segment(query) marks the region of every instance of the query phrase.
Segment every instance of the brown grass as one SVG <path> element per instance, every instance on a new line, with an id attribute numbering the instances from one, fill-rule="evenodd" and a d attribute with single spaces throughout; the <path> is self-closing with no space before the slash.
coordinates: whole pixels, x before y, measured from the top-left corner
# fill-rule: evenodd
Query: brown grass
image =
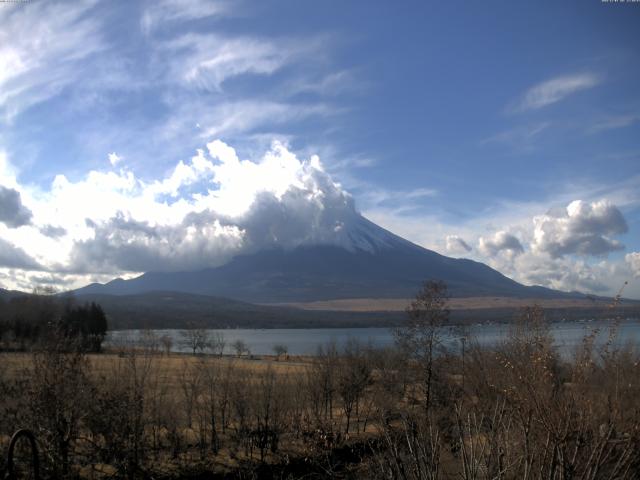
<path id="1" fill-rule="evenodd" d="M 547 299 L 525 298 L 493 297 L 467 297 L 463 298 L 451 298 L 448 303 L 448 307 L 454 310 L 511 308 L 516 309 L 536 304 L 544 308 L 606 308 L 611 304 L 611 300 L 595 299 Z M 404 311 L 410 303 L 412 299 L 400 298 L 362 298 L 358 299 L 342 299 L 322 301 L 281 303 L 275 305 L 292 307 L 306 310 L 341 311 L 363 312 L 386 311 Z"/>

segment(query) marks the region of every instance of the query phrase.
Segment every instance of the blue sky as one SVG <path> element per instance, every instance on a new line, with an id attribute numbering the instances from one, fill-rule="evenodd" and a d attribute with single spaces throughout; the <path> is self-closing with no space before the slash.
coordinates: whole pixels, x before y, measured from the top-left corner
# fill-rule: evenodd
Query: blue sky
<path id="1" fill-rule="evenodd" d="M 222 171 L 191 160 L 200 148 L 212 166 L 222 161 L 224 145 L 234 147 L 237 157 L 264 166 L 269 190 L 280 202 L 289 185 L 329 198 L 323 186 L 332 181 L 354 198 L 357 210 L 391 231 L 444 254 L 478 259 L 525 283 L 613 294 L 628 280 L 626 294 L 640 299 L 640 95 L 640 3 L 556 2 L 363 2 L 237 1 L 67 2 L 35 1 L 0 4 L 0 202 L 0 285 L 17 289 L 48 283 L 63 288 L 119 275 L 136 275 L 145 264 L 128 264 L 121 247 L 134 243 L 158 249 L 143 232 L 166 227 L 178 244 L 167 246 L 175 258 L 204 259 L 204 264 L 217 265 L 238 250 L 246 223 L 228 220 L 248 213 L 260 185 L 242 191 L 244 210 L 234 210 L 226 203 L 240 200 L 223 194 Z M 211 224 L 186 225 L 185 216 L 207 210 L 226 216 L 218 226 L 227 233 L 210 233 Z M 245 165 L 228 176 L 241 191 L 254 171 Z M 187 228 L 221 240 L 204 246 Z M 319 155 L 322 178 L 313 173 L 312 156 Z M 149 257 L 162 269 L 169 253 Z M 277 157 L 278 168 L 269 171 L 267 156 Z"/>

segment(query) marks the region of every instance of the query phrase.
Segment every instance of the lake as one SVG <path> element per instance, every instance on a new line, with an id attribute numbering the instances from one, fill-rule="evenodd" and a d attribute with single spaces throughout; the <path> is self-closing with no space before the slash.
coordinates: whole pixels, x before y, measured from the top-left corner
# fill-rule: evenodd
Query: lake
<path id="1" fill-rule="evenodd" d="M 212 334 L 222 334 L 226 343 L 225 353 L 233 353 L 232 343 L 238 340 L 244 341 L 253 355 L 264 355 L 273 354 L 273 346 L 279 344 L 287 346 L 289 355 L 312 355 L 316 353 L 319 346 L 334 341 L 340 348 L 350 339 L 356 339 L 363 343 L 379 347 L 392 345 L 394 341 L 392 331 L 386 328 L 328 328 L 326 329 L 235 329 L 207 330 Z M 602 345 L 607 339 L 613 321 L 558 322 L 551 324 L 551 331 L 558 349 L 564 354 L 570 354 L 576 345 L 580 344 L 584 336 L 595 329 L 600 329 L 597 342 Z M 479 344 L 489 346 L 497 344 L 508 334 L 509 324 L 486 324 L 467 327 L 469 334 L 476 339 Z M 640 344 L 640 319 L 627 319 L 620 322 L 615 344 L 622 345 L 630 342 Z M 105 345 L 140 345 L 140 341 L 143 336 L 140 330 L 110 331 Z M 184 345 L 180 330 L 151 330 L 158 339 L 164 335 L 171 336 L 173 343 L 172 352 L 190 352 L 189 348 Z M 445 345 L 452 348 L 459 348 L 461 335 L 455 327 L 446 327 L 441 330 Z"/>

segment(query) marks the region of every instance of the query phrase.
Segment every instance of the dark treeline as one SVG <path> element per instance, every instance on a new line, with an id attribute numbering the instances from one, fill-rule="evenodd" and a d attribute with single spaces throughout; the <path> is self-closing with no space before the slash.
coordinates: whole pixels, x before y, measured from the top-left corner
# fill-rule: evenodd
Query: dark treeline
<path id="1" fill-rule="evenodd" d="M 72 297 L 58 297 L 50 295 L 34 295 L 18 296 L 5 301 L 0 299 L 0 348 L 11 350 L 24 350 L 46 341 L 54 335 L 60 335 L 66 338 L 75 340 L 77 348 L 95 352 L 99 352 L 108 329 L 107 318 L 101 306 L 96 303 L 77 304 Z"/>
<path id="2" fill-rule="evenodd" d="M 461 349 L 447 350 L 439 337 L 440 327 L 449 321 L 445 286 L 430 282 L 414 299 L 403 326 L 397 330 L 395 348 L 377 349 L 352 340 L 341 351 L 333 344 L 324 345 L 313 358 L 249 360 L 239 348 L 237 357 L 214 355 L 173 355 L 165 352 L 158 339 L 150 338 L 145 347 L 130 349 L 124 345 L 117 355 L 92 355 L 67 348 L 68 337 L 57 337 L 26 354 L 0 353 L 0 447 L 4 449 L 10 432 L 25 427 L 37 432 L 45 478 L 307 478 L 328 478 L 506 480 L 637 479 L 640 466 L 640 354 L 637 345 L 616 346 L 617 322 L 613 322 L 607 332 L 590 331 L 568 359 L 556 351 L 544 312 L 538 307 L 525 308 L 502 343 L 490 348 L 480 347 L 467 333 L 460 331 Z M 609 340 L 600 347 L 595 338 L 604 332 Z"/>

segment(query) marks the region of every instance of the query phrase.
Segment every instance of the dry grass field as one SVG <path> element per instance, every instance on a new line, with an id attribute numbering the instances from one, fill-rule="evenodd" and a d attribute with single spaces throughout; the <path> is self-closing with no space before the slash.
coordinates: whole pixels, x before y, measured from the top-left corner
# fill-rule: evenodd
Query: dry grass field
<path id="1" fill-rule="evenodd" d="M 161 372 L 171 385 L 176 386 L 177 380 L 186 368 L 198 368 L 205 360 L 208 366 L 222 368 L 230 364 L 240 371 L 249 373 L 262 374 L 270 370 L 278 375 L 293 375 L 305 373 L 312 364 L 312 358 L 305 356 L 289 356 L 285 359 L 270 355 L 251 357 L 196 355 L 172 353 L 169 355 L 156 353 L 148 357 L 153 364 L 153 368 Z M 34 368 L 32 353 L 25 352 L 0 352 L 0 364 L 4 374 L 10 378 L 22 375 Z M 117 369 L 124 359 L 123 354 L 107 350 L 103 353 L 86 355 L 91 372 L 95 375 L 106 375 Z M 145 352 L 139 351 L 139 355 L 142 359 Z"/>
<path id="2" fill-rule="evenodd" d="M 328 343 L 314 357 L 279 357 L 241 358 L 228 356 L 165 354 L 157 349 L 122 349 L 96 354 L 71 349 L 65 338 L 36 345 L 30 353 L 0 353 L 0 449 L 4 450 L 11 432 L 26 427 L 37 433 L 45 478 L 74 479 L 328 478 L 507 480 L 637 479 L 640 468 L 640 355 L 638 344 L 615 348 L 616 322 L 611 322 L 606 345 L 595 346 L 596 331 L 589 332 L 570 358 L 561 357 L 554 348 L 549 326 L 540 307 L 525 309 L 501 345 L 483 349 L 470 336 L 462 353 L 440 351 L 439 326 L 446 316 L 438 298 L 427 298 L 412 312 L 395 348 L 377 349 L 352 341 L 340 350 Z"/>
<path id="3" fill-rule="evenodd" d="M 543 308 L 607 308 L 611 303 L 611 299 L 544 299 L 500 297 L 467 297 L 465 298 L 450 298 L 449 303 L 450 310 L 489 309 L 509 308 L 516 309 L 532 305 L 538 305 Z M 370 298 L 361 298 L 357 299 L 345 299 L 321 301 L 276 304 L 283 306 L 288 306 L 308 310 L 366 312 L 387 311 L 391 312 L 404 311 L 410 303 L 411 299 L 400 298 L 392 299 Z"/>

